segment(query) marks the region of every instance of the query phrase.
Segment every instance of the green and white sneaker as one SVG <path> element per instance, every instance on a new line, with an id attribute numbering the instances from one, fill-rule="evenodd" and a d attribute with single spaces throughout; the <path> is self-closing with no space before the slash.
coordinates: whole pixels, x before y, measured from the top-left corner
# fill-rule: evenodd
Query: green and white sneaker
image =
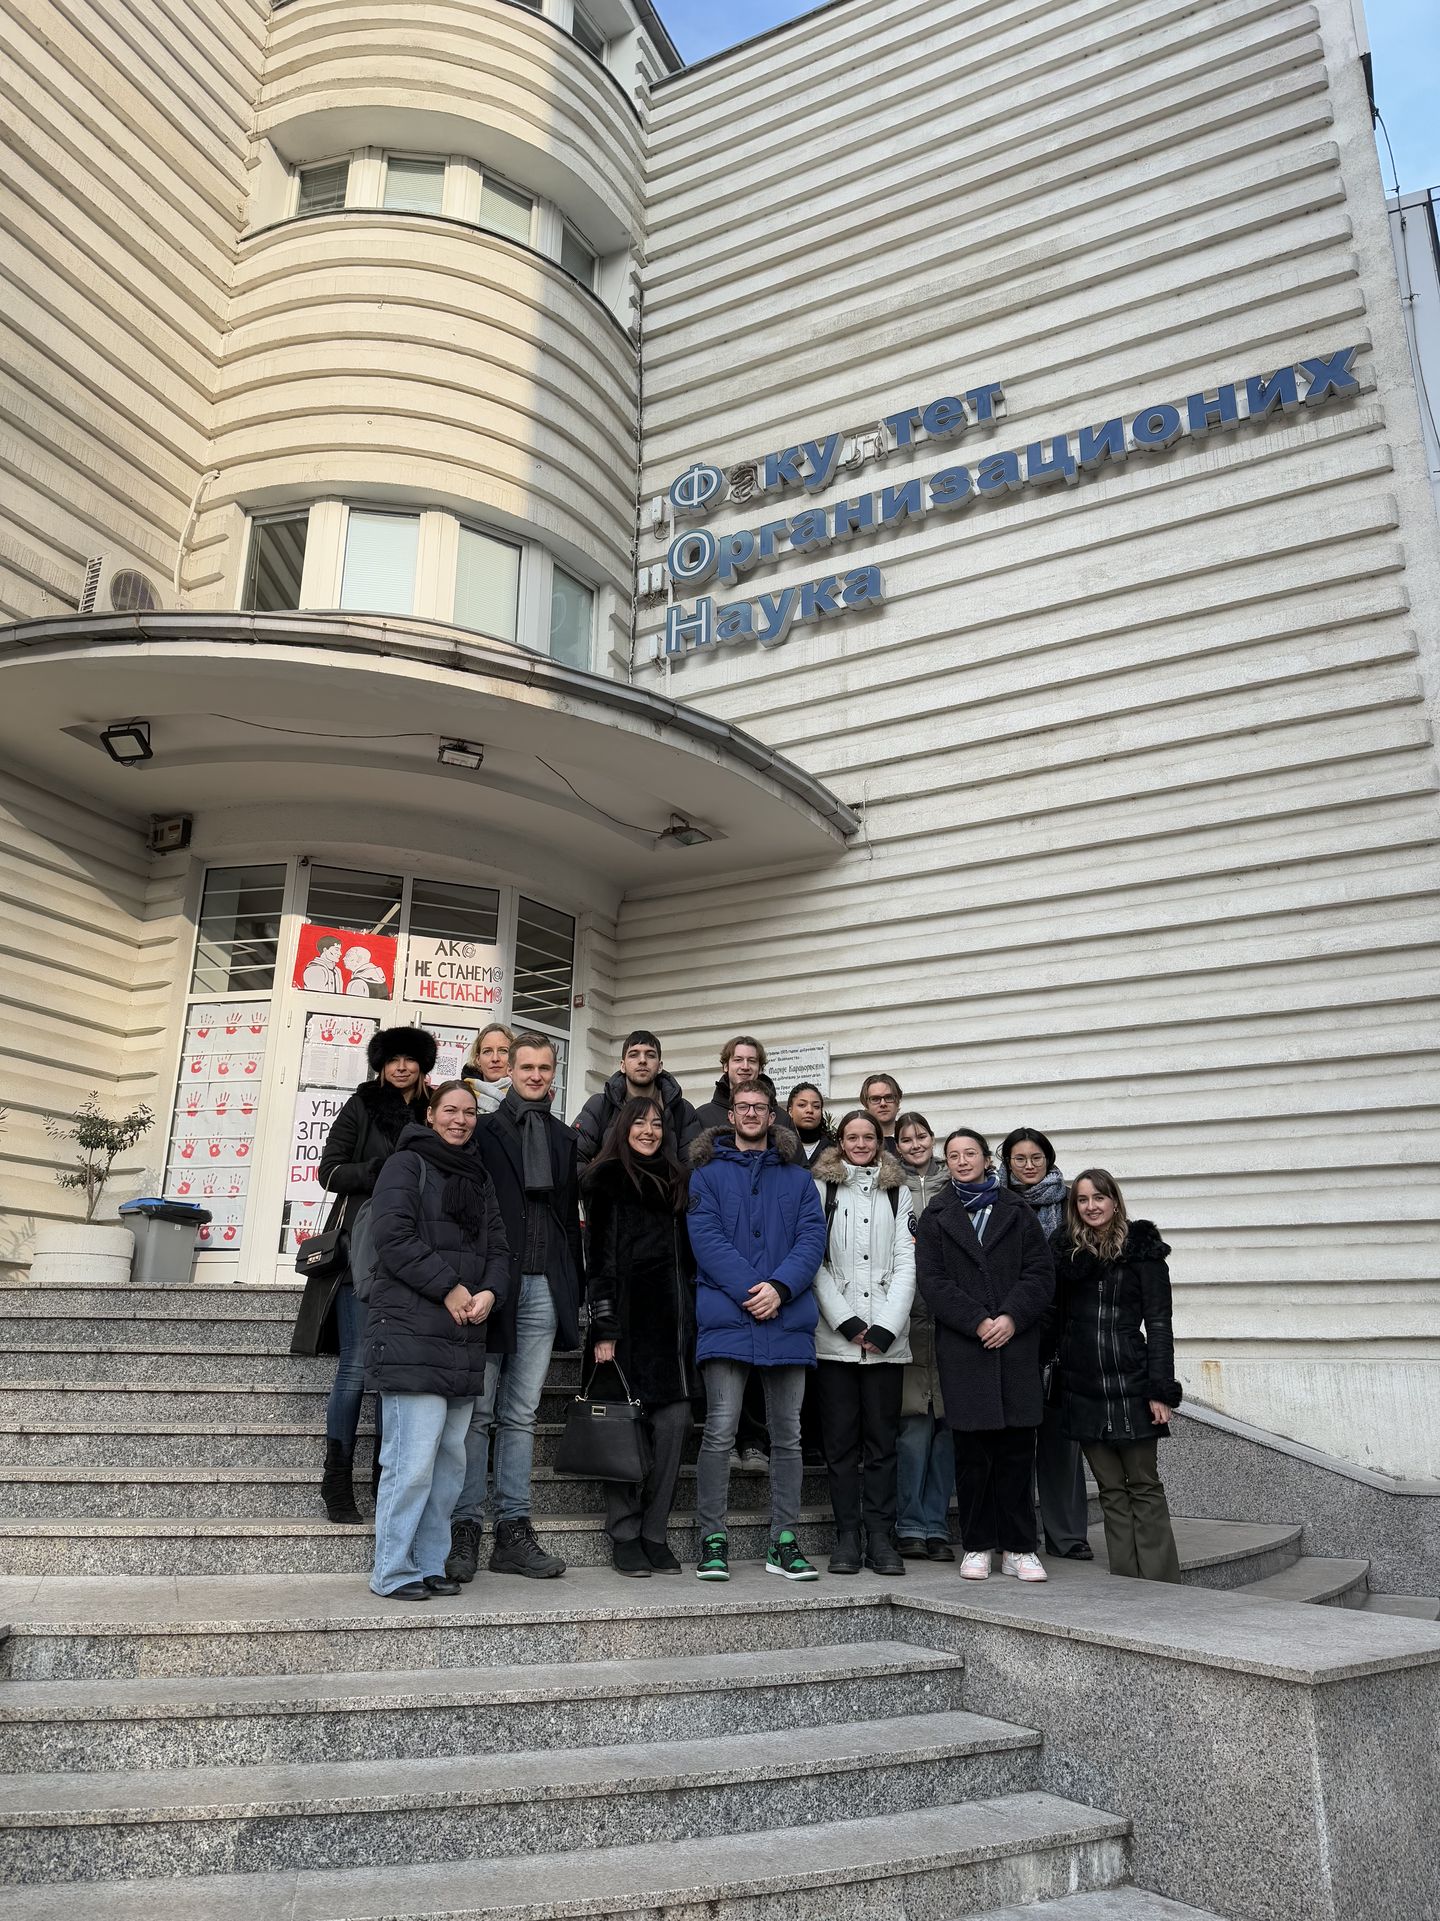
<path id="1" fill-rule="evenodd" d="M 800 1552 L 796 1538 L 792 1531 L 785 1529 L 771 1546 L 766 1558 L 766 1571 L 794 1581 L 813 1581 L 818 1579 L 818 1572 Z"/>
<path id="2" fill-rule="evenodd" d="M 705 1581 L 725 1582 L 729 1579 L 728 1556 L 728 1540 L 724 1533 L 712 1533 L 702 1539 L 700 1557 L 696 1571 L 698 1579 Z"/>

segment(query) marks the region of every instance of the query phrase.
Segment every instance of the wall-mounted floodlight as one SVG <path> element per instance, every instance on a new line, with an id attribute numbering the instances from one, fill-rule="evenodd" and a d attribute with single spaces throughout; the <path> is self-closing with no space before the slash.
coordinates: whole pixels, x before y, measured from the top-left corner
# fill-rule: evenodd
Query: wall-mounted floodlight
<path id="1" fill-rule="evenodd" d="M 101 731 L 100 742 L 114 762 L 125 766 L 136 765 L 153 758 L 150 722 L 133 719 L 122 723 L 113 723 Z"/>
<path id="2" fill-rule="evenodd" d="M 441 740 L 437 756 L 439 764 L 477 772 L 483 764 L 484 750 L 482 745 L 461 740 Z"/>
<path id="3" fill-rule="evenodd" d="M 670 826 L 657 837 L 657 845 L 668 842 L 681 847 L 693 847 L 709 843 L 713 837 L 703 829 L 695 825 L 679 814 L 672 814 Z"/>

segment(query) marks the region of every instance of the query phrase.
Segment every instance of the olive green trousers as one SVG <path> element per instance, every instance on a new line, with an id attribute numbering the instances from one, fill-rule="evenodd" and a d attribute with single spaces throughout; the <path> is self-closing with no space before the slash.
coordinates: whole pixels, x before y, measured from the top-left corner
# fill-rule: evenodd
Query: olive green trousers
<path id="1" fill-rule="evenodd" d="M 1119 1445 L 1086 1441 L 1081 1446 L 1098 1486 L 1111 1574 L 1174 1583 L 1180 1582 L 1180 1566 L 1166 1495 L 1158 1473 L 1156 1438 Z"/>

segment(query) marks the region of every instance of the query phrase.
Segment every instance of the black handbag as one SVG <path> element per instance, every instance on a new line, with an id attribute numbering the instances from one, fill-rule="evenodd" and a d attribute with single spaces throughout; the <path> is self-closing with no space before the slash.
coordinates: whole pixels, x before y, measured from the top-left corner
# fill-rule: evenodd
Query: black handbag
<path id="1" fill-rule="evenodd" d="M 643 1484 L 650 1470 L 653 1457 L 649 1433 L 642 1404 L 631 1397 L 629 1388 L 618 1362 L 614 1364 L 626 1396 L 625 1400 L 597 1400 L 589 1397 L 595 1366 L 567 1411 L 565 1426 L 554 1462 L 555 1472 L 630 1485 Z"/>
<path id="2" fill-rule="evenodd" d="M 349 1263 L 349 1236 L 346 1227 L 333 1224 L 344 1219 L 344 1196 L 337 1195 L 325 1228 L 319 1233 L 310 1237 L 301 1244 L 294 1257 L 294 1268 L 303 1278 L 330 1279 L 343 1278 Z"/>

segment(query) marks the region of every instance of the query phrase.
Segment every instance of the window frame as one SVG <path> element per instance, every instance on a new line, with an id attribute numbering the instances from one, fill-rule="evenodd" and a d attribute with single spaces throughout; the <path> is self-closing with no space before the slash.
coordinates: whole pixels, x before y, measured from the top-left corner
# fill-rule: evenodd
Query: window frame
<path id="1" fill-rule="evenodd" d="M 314 503 L 310 502 L 298 509 L 282 507 L 250 514 L 239 582 L 239 611 L 257 613 L 298 612 L 304 600 L 304 562 L 309 550 L 310 521 Z M 257 558 L 257 537 L 265 527 L 287 521 L 303 521 L 305 525 L 305 546 L 302 555 L 301 577 L 297 584 L 295 606 L 281 609 L 264 609 L 250 603 L 248 593 Z"/>
<path id="2" fill-rule="evenodd" d="M 326 159 L 307 161 L 295 164 L 292 169 L 292 183 L 289 218 L 295 219 L 323 217 L 328 214 L 346 210 L 349 204 L 349 195 L 356 155 L 352 149 L 343 153 L 333 155 Z M 345 193 L 338 207 L 303 209 L 300 203 L 304 175 L 342 164 L 346 167 Z"/>
<path id="3" fill-rule="evenodd" d="M 399 149 L 383 149 L 381 155 L 381 172 L 378 207 L 383 212 L 426 218 L 443 216 L 451 190 L 452 161 L 449 155 L 438 155 Z M 439 169 L 439 205 L 433 209 L 390 206 L 386 200 L 392 163 L 398 161 Z"/>
<path id="4" fill-rule="evenodd" d="M 571 36 L 583 50 L 603 66 L 608 66 L 608 54 L 611 43 L 611 37 L 604 34 L 598 23 L 578 0 L 573 0 Z M 598 48 L 580 31 L 577 23 L 583 22 L 587 33 L 598 43 Z"/>

